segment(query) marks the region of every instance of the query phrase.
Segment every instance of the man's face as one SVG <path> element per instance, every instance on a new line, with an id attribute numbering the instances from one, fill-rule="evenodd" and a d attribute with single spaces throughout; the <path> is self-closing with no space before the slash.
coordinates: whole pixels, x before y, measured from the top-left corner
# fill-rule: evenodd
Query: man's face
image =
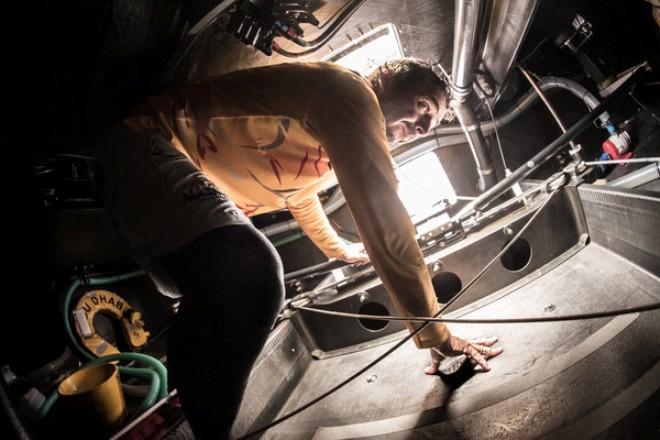
<path id="1" fill-rule="evenodd" d="M 427 134 L 430 129 L 434 127 L 443 119 L 447 109 L 447 99 L 445 94 L 440 91 L 433 96 L 423 95 L 419 95 L 395 96 L 385 102 L 381 105 L 383 113 L 385 117 L 387 138 L 390 143 L 395 143 L 408 141 L 412 140 L 421 135 Z"/>

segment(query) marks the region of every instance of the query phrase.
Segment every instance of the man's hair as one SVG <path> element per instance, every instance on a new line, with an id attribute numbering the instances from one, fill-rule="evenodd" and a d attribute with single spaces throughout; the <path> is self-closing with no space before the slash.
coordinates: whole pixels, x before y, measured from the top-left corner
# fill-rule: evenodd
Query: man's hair
<path id="1" fill-rule="evenodd" d="M 385 96 L 405 94 L 412 94 L 422 96 L 435 96 L 440 90 L 446 95 L 448 95 L 447 82 L 433 71 L 431 65 L 419 60 L 411 58 L 402 58 L 386 62 L 374 70 L 368 77 L 368 79 L 377 95 L 381 96 Z"/>

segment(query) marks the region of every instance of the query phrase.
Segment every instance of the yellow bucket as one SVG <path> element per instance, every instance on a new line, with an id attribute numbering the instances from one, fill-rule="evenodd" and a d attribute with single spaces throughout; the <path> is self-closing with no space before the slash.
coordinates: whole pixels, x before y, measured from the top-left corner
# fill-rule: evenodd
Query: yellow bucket
<path id="1" fill-rule="evenodd" d="M 74 411 L 81 417 L 85 417 L 88 422 L 98 423 L 112 429 L 120 427 L 126 416 L 126 406 L 119 378 L 118 366 L 111 364 L 100 364 L 80 369 L 59 384 L 58 391 L 62 404 L 66 404 L 68 411 Z"/>

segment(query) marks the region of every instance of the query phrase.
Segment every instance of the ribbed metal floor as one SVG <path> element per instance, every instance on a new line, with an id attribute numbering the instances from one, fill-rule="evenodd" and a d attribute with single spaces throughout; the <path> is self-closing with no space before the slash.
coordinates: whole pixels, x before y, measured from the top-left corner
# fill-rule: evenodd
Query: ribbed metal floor
<path id="1" fill-rule="evenodd" d="M 367 438 L 413 439 L 430 438 L 492 439 L 503 438 L 590 438 L 625 429 L 626 416 L 637 407 L 635 423 L 638 432 L 660 434 L 657 416 L 644 418 L 644 414 L 658 414 L 660 409 L 660 311 L 588 321 L 507 325 L 451 325 L 452 333 L 466 337 L 497 335 L 506 352 L 491 362 L 492 372 L 476 374 L 454 391 L 437 378 L 422 374 L 428 354 L 408 344 L 360 378 L 325 400 L 266 433 L 263 438 L 273 439 L 310 438 L 326 439 Z M 596 244 L 591 244 L 537 278 L 531 276 L 462 312 L 465 317 L 496 317 L 547 316 L 589 312 L 650 303 L 660 299 L 660 279 Z M 389 344 L 356 353 L 313 362 L 280 414 L 284 414 L 328 389 L 367 363 L 388 348 Z"/>

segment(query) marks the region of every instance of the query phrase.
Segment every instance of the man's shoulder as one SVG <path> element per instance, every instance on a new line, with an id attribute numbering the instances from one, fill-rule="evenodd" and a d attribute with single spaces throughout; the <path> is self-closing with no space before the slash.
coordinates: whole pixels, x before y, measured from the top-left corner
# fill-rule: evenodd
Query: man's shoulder
<path id="1" fill-rule="evenodd" d="M 309 74 L 318 80 L 318 85 L 324 89 L 326 100 L 330 101 L 334 100 L 341 101 L 349 100 L 354 101 L 363 100 L 376 102 L 375 94 L 367 79 L 357 72 L 334 63 L 326 62 L 317 62 L 315 63 L 304 63 L 303 68 L 308 69 Z"/>
<path id="2" fill-rule="evenodd" d="M 243 69 L 246 71 L 263 71 L 261 72 L 274 71 L 306 72 L 309 74 L 327 75 L 342 74 L 354 75 L 360 77 L 359 73 L 335 63 L 323 61 L 315 61 L 313 62 L 289 62 L 264 66 L 253 67 L 248 69 Z"/>
<path id="3" fill-rule="evenodd" d="M 366 92 L 371 90 L 366 79 L 357 72 L 337 64 L 330 62 L 318 61 L 320 62 L 294 62 L 255 67 L 234 71 L 224 75 L 228 76 L 243 77 L 247 78 L 254 77 L 258 77 L 263 81 L 276 80 L 280 78 L 298 78 L 302 80 L 302 83 L 309 81 L 329 87 L 338 87 L 343 86 L 355 89 L 363 88 Z"/>

